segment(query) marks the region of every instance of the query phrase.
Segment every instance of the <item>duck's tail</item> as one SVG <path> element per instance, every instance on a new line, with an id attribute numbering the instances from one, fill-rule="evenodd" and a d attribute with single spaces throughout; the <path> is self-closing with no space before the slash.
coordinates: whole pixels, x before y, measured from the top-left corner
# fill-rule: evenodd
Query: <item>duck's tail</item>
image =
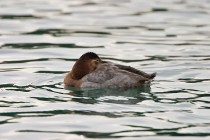
<path id="1" fill-rule="evenodd" d="M 157 74 L 155 71 L 154 73 L 150 74 L 149 79 L 151 80 L 155 78 Z"/>

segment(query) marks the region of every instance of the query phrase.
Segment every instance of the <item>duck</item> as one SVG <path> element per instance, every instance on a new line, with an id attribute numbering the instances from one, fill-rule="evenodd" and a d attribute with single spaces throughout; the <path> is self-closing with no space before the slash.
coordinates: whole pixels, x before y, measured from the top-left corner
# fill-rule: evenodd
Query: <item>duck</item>
<path id="1" fill-rule="evenodd" d="M 149 74 L 147 73 L 132 67 L 114 63 L 112 62 L 107 61 L 103 61 L 96 53 L 92 52 L 87 52 L 82 55 L 75 63 L 72 68 L 67 74 L 64 78 L 64 85 L 67 86 L 79 88 L 127 88 L 142 87 L 142 86 L 150 84 L 151 82 L 155 77 L 156 76 L 156 72 Z"/>

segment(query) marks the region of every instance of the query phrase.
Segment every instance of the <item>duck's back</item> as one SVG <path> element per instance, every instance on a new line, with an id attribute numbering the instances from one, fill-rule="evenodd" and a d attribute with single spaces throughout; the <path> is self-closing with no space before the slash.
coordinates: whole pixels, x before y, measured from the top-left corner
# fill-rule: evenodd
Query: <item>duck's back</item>
<path id="1" fill-rule="evenodd" d="M 139 87 L 143 85 L 147 82 L 149 82 L 148 79 L 138 74 L 121 69 L 118 67 L 113 63 L 103 63 L 98 66 L 97 69 L 82 78 L 82 82 L 81 87 L 83 88 L 87 87 L 100 88 L 124 88 L 135 87 Z"/>

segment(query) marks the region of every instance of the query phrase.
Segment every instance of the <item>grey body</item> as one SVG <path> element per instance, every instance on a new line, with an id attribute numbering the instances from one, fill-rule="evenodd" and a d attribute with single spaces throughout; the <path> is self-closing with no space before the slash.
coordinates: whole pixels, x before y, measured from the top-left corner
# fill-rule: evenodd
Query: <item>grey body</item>
<path id="1" fill-rule="evenodd" d="M 117 65 L 113 63 L 109 62 L 104 63 L 100 64 L 99 64 L 97 68 L 92 72 L 83 77 L 82 80 L 81 88 L 122 88 L 139 87 L 144 85 L 150 83 L 151 79 L 155 78 L 153 77 L 149 78 L 151 75 L 144 73 L 146 72 L 139 71 L 131 67 L 121 65 Z"/>

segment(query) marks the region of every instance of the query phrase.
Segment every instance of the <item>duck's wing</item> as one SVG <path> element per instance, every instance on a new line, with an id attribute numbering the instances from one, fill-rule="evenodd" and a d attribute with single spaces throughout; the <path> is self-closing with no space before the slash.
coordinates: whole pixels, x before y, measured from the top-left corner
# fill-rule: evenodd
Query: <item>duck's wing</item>
<path id="1" fill-rule="evenodd" d="M 117 67 L 115 66 L 110 63 L 104 63 L 102 64 L 101 64 L 92 72 L 84 76 L 82 79 L 83 82 L 82 87 L 99 87 L 103 86 L 104 83 L 109 80 L 114 78 L 115 74 L 114 71 L 114 67 Z"/>
<path id="2" fill-rule="evenodd" d="M 115 66 L 116 66 L 120 69 L 133 73 L 137 74 L 149 79 L 153 79 L 156 75 L 156 73 L 149 74 L 140 70 L 134 68 L 130 66 L 121 65 L 119 64 L 115 64 Z"/>
<path id="3" fill-rule="evenodd" d="M 82 78 L 83 84 L 82 83 L 81 87 L 90 87 L 97 88 L 116 87 L 133 87 L 140 86 L 151 80 L 141 75 L 137 74 L 133 72 L 128 71 L 126 67 L 124 67 L 121 69 L 113 63 L 103 63 L 94 71 L 86 75 L 86 76 Z"/>

